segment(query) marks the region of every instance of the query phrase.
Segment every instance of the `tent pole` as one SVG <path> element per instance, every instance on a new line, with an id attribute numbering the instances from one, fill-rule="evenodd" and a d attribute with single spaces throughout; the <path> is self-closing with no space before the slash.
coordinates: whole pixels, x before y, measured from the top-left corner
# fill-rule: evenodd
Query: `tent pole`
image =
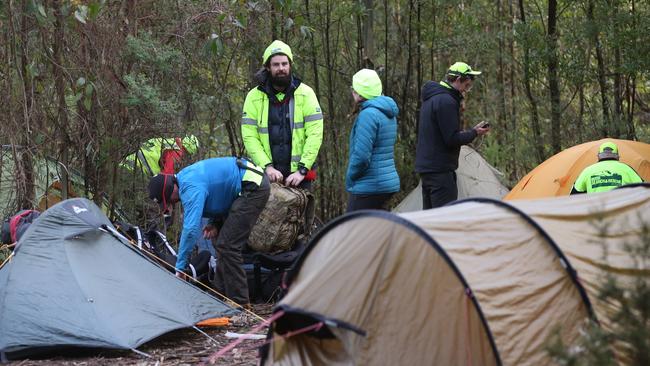
<path id="1" fill-rule="evenodd" d="M 147 358 L 152 358 L 152 356 L 151 355 L 144 352 L 138 350 L 134 348 L 131 348 L 131 351 L 135 352 L 135 353 Z"/>
<path id="2" fill-rule="evenodd" d="M 5 264 L 9 262 L 14 255 L 14 252 L 12 252 L 2 263 L 1 265 L 0 263 L 0 270 L 3 266 L 4 267 Z"/>
<path id="3" fill-rule="evenodd" d="M 197 330 L 197 331 L 205 336 L 212 341 L 215 345 L 219 345 L 219 344 L 215 339 L 199 328 L 195 325 L 194 324 L 193 329 Z"/>

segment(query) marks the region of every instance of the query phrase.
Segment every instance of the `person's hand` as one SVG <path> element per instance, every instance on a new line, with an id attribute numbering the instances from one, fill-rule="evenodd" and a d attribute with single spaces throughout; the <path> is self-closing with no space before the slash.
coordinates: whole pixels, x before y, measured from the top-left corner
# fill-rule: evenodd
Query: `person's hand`
<path id="1" fill-rule="evenodd" d="M 289 186 L 297 186 L 303 181 L 305 176 L 303 175 L 298 171 L 297 171 L 288 176 L 286 180 L 286 185 Z"/>
<path id="2" fill-rule="evenodd" d="M 490 132 L 490 126 L 488 122 L 484 121 L 483 121 L 479 123 L 473 128 L 477 133 L 477 135 L 484 135 Z"/>
<path id="3" fill-rule="evenodd" d="M 206 239 L 212 239 L 216 238 L 218 234 L 218 230 L 217 227 L 211 224 L 207 224 L 203 229 L 203 237 Z"/>
<path id="4" fill-rule="evenodd" d="M 185 281 L 187 280 L 187 276 L 184 272 L 180 271 L 177 270 L 175 274 L 176 276 L 176 277 L 180 278 L 180 279 Z"/>
<path id="5" fill-rule="evenodd" d="M 265 171 L 268 177 L 270 182 L 277 182 L 281 183 L 284 179 L 282 178 L 284 178 L 281 172 L 276 169 L 271 165 L 270 165 L 266 167 Z"/>

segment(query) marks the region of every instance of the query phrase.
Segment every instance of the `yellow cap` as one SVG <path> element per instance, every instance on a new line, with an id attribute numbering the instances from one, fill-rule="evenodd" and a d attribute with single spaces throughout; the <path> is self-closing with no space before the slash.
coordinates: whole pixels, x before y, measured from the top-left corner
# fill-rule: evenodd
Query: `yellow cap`
<path id="1" fill-rule="evenodd" d="M 464 76 L 469 75 L 476 76 L 481 74 L 483 72 L 479 71 L 475 71 L 467 64 L 463 62 L 457 62 L 450 66 L 448 70 L 448 74 L 450 74 L 460 76 Z"/>
<path id="2" fill-rule="evenodd" d="M 605 142 L 600 145 L 599 150 L 598 156 L 599 160 L 608 159 L 619 159 L 618 147 L 615 143 L 608 141 L 609 142 Z"/>

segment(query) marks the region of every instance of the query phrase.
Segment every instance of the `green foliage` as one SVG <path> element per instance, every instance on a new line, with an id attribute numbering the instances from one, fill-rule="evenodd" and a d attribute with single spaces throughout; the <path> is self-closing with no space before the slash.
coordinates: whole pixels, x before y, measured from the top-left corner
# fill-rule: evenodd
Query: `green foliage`
<path id="1" fill-rule="evenodd" d="M 558 332 L 548 341 L 547 348 L 549 353 L 559 365 L 583 366 L 600 365 L 606 366 L 619 364 L 619 360 L 625 360 L 625 364 L 637 366 L 650 365 L 650 226 L 645 225 L 637 243 L 629 243 L 625 245 L 625 252 L 633 259 L 636 266 L 636 274 L 632 280 L 626 283 L 620 281 L 609 272 L 604 275 L 599 287 L 599 301 L 610 304 L 616 307 L 616 311 L 608 321 L 610 329 L 605 329 L 591 321 L 585 324 L 581 338 L 573 345 L 566 345 L 561 339 Z M 603 244 L 604 257 L 607 258 L 606 244 Z M 614 348 L 622 354 L 615 355 Z M 605 231 L 602 238 L 606 237 Z"/>
<path id="2" fill-rule="evenodd" d="M 618 364 L 615 360 L 615 356 L 609 345 L 611 344 L 612 337 L 599 326 L 592 322 L 587 322 L 584 327 L 583 336 L 579 344 L 568 348 L 562 341 L 558 330 L 549 340 L 547 344 L 547 349 L 550 355 L 559 366 L 613 366 Z"/>
<path id="3" fill-rule="evenodd" d="M 204 47 L 204 51 L 206 55 L 211 56 L 219 56 L 223 54 L 224 50 L 224 46 L 222 41 L 219 35 L 213 33 L 210 38 L 206 43 Z"/>
<path id="4" fill-rule="evenodd" d="M 130 61 L 137 65 L 138 68 L 149 73 L 154 73 L 158 72 L 169 73 L 177 69 L 182 59 L 182 56 L 179 50 L 161 43 L 157 40 L 153 39 L 151 34 L 147 33 L 141 33 L 138 37 L 128 36 L 126 40 L 125 57 Z"/>
<path id="5" fill-rule="evenodd" d="M 161 95 L 161 90 L 152 85 L 151 79 L 142 73 L 135 75 L 126 75 L 123 80 L 126 82 L 128 91 L 123 99 L 123 104 L 129 107 L 138 107 L 141 113 L 151 120 L 159 122 L 167 122 L 175 120 L 177 114 L 180 107 L 178 103 L 174 98 L 164 99 Z"/>

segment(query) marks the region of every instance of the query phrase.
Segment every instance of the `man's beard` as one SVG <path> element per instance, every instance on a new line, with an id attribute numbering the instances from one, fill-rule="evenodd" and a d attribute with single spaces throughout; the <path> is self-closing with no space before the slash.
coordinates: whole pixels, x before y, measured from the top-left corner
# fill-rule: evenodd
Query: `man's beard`
<path id="1" fill-rule="evenodd" d="M 290 73 L 285 75 L 275 76 L 271 75 L 271 82 L 273 86 L 277 89 L 285 90 L 291 83 L 292 78 L 291 73 Z"/>

